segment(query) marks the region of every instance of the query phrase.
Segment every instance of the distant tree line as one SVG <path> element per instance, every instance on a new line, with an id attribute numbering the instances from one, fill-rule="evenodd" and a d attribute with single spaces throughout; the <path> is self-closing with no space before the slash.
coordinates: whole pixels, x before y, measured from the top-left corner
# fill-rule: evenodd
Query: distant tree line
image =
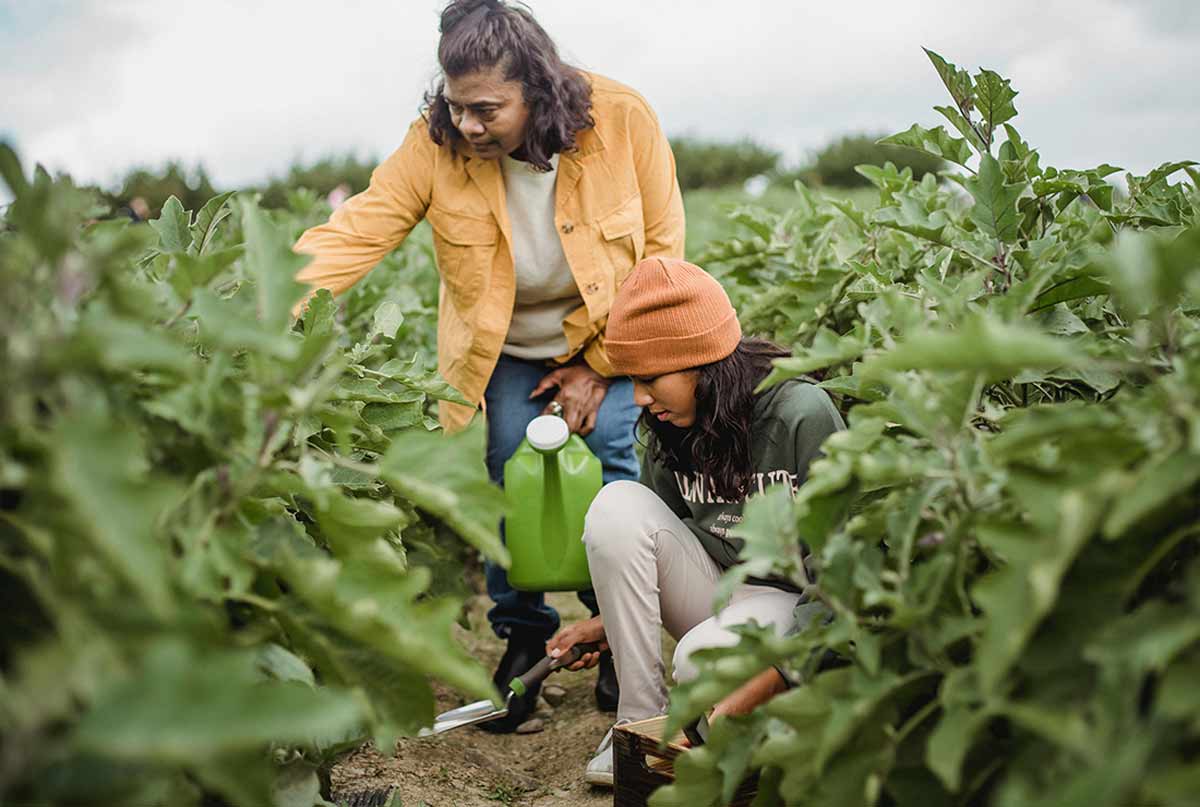
<path id="1" fill-rule="evenodd" d="M 810 186 L 851 187 L 868 184 L 853 168 L 861 164 L 881 165 L 888 160 L 900 167 L 911 167 L 917 177 L 940 170 L 943 162 L 922 152 L 895 146 L 879 145 L 877 135 L 853 134 L 835 139 L 800 166 L 785 166 L 780 152 L 747 139 L 726 142 L 679 136 L 671 141 L 682 191 L 736 186 L 761 175 L 771 182 L 790 186 L 796 179 Z M 141 168 L 129 172 L 116 189 L 97 189 L 114 210 L 139 218 L 156 217 L 165 201 L 173 195 L 179 198 L 185 209 L 199 209 L 207 199 L 218 193 L 202 165 L 190 170 L 176 161 L 157 171 Z M 264 208 L 287 208 L 290 194 L 303 188 L 325 197 L 336 191 L 341 195 L 351 195 L 366 189 L 377 160 L 346 155 L 291 165 L 284 176 L 274 178 L 257 188 Z"/>

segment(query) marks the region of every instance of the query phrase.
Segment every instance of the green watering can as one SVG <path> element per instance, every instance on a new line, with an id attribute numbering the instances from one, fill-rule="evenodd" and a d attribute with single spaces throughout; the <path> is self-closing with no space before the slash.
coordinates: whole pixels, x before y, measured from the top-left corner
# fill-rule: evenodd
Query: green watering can
<path id="1" fill-rule="evenodd" d="M 505 524 L 506 544 L 511 556 L 508 580 L 513 589 L 529 591 L 575 591 L 590 588 L 591 583 L 582 536 L 586 512 L 602 485 L 602 466 L 579 435 L 571 434 L 565 420 L 555 415 L 542 415 L 531 421 L 526 430 L 526 438 L 505 465 L 504 486 L 509 508 Z"/>

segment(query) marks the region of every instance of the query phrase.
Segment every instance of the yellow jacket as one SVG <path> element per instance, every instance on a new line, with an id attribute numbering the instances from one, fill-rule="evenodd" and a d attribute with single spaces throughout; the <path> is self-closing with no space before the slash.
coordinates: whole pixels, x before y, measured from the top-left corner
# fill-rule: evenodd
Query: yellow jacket
<path id="1" fill-rule="evenodd" d="M 300 281 L 340 294 L 361 278 L 405 238 L 422 217 L 430 219 L 440 280 L 437 363 L 442 376 L 478 407 L 504 344 L 514 306 L 516 279 L 500 161 L 471 157 L 469 145 L 433 144 L 423 119 L 413 122 L 402 145 L 374 171 L 368 189 L 346 201 L 325 224 L 306 230 L 293 249 L 315 258 L 297 276 Z M 566 257 L 585 304 L 569 314 L 562 323 L 569 351 L 555 360 L 564 363 L 582 351 L 583 359 L 603 376 L 615 375 L 604 350 L 603 333 L 614 292 L 640 258 L 656 255 L 682 257 L 684 249 L 684 212 L 672 152 L 651 108 L 637 92 L 609 79 L 591 73 L 594 127 L 578 134 L 576 148 L 560 155 L 556 188 L 555 221 Z M 450 431 L 467 425 L 476 409 L 440 402 L 441 422 Z"/>

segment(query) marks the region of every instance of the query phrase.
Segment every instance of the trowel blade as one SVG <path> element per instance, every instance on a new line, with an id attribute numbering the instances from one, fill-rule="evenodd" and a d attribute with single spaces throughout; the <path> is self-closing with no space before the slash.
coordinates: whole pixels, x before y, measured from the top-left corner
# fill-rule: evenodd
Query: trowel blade
<path id="1" fill-rule="evenodd" d="M 508 714 L 507 702 L 504 707 L 496 708 L 492 700 L 481 700 L 446 712 L 436 717 L 432 727 L 422 729 L 417 736 L 430 736 L 442 733 L 455 728 L 476 724 L 503 717 Z"/>

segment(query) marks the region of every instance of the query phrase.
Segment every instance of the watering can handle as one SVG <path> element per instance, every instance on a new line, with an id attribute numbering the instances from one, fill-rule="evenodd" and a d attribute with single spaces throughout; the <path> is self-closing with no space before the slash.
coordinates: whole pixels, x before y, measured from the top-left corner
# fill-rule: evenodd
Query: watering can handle
<path id="1" fill-rule="evenodd" d="M 529 688 L 535 686 L 547 677 L 553 671 L 569 666 L 577 661 L 585 654 L 599 652 L 600 644 L 593 642 L 585 642 L 574 645 L 565 653 L 557 658 L 546 656 L 527 672 L 513 680 L 509 686 L 512 692 L 519 696 L 523 695 Z"/>

